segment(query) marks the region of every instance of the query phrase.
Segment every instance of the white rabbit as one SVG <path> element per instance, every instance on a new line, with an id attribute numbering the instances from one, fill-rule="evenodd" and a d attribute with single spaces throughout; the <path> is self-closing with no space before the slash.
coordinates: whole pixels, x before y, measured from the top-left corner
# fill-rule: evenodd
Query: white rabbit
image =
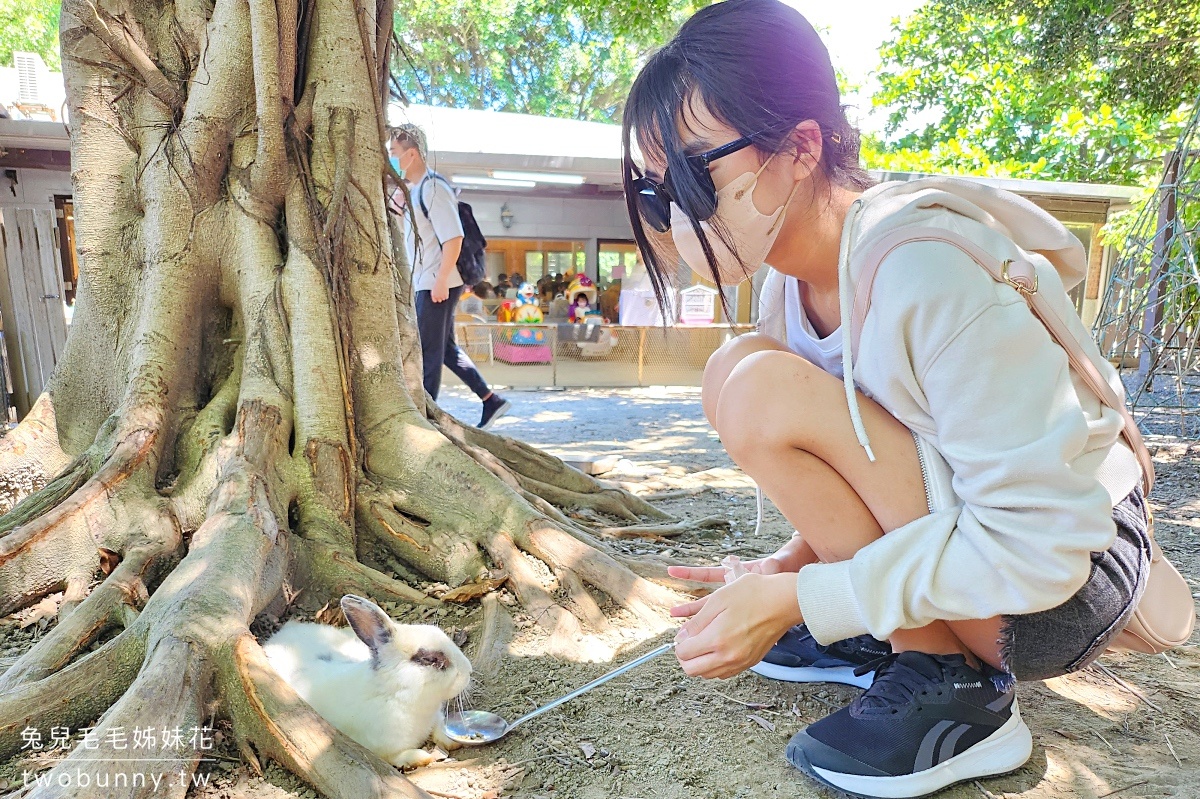
<path id="1" fill-rule="evenodd" d="M 443 703 L 463 692 L 469 682 L 473 666 L 459 648 L 435 625 L 398 625 L 371 601 L 348 594 L 339 603 L 353 631 L 321 624 L 290 621 L 264 644 L 266 656 L 278 674 L 321 715 L 344 734 L 399 768 L 427 765 L 434 757 L 420 748 L 432 733 L 441 733 L 444 716 Z"/>

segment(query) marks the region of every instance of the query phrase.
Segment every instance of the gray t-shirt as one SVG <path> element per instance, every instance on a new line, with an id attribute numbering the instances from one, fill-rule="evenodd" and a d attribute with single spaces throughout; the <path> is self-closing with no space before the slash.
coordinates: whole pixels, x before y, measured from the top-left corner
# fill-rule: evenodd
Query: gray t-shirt
<path id="1" fill-rule="evenodd" d="M 442 263 L 442 243 L 464 235 L 457 207 L 457 201 L 447 181 L 428 173 L 415 185 L 409 184 L 420 242 L 416 240 L 408 215 L 404 214 L 406 237 L 406 251 L 413 270 L 413 291 L 432 290 Z M 464 284 L 458 270 L 453 269 L 447 287 L 452 288 Z M 421 199 L 417 194 L 418 190 L 422 193 L 427 215 L 423 213 Z"/>

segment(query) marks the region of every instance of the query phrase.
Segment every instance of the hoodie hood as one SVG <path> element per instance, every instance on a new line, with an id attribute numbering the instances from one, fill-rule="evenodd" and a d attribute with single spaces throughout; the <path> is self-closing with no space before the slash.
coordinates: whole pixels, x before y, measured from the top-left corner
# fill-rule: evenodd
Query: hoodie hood
<path id="1" fill-rule="evenodd" d="M 875 241 L 902 227 L 944 227 L 978 240 L 985 247 L 991 238 L 1005 239 L 1027 253 L 1041 255 L 1056 269 L 1068 291 L 1086 277 L 1087 259 L 1081 242 L 1050 214 L 1021 196 L 976 182 L 950 177 L 931 177 L 911 181 L 882 183 L 869 189 L 851 205 L 843 226 L 838 266 L 839 278 L 840 326 L 848 333 L 843 336 L 843 356 L 845 393 L 856 436 L 871 462 L 875 459 L 861 416 L 855 391 L 852 337 L 849 333 L 855 287 L 866 255 Z M 759 330 L 785 342 L 787 334 L 783 328 L 783 275 L 773 270 L 762 288 Z"/>
<path id="2" fill-rule="evenodd" d="M 1030 201 L 1015 194 L 976 182 L 950 177 L 932 177 L 904 182 L 890 182 L 877 185 L 864 192 L 849 244 L 853 250 L 865 252 L 872 241 L 904 225 L 922 225 L 943 226 L 935 219 L 947 211 L 983 225 L 1010 240 L 1026 252 L 1040 254 L 1053 265 L 1068 291 L 1085 278 L 1087 269 L 1087 259 L 1081 242 L 1050 214 Z"/>

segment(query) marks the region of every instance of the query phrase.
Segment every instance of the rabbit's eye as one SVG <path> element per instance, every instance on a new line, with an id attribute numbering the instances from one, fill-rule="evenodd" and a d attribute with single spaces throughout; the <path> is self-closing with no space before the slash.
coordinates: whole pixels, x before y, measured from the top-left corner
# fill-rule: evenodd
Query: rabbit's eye
<path id="1" fill-rule="evenodd" d="M 410 660 L 419 665 L 431 667 L 440 670 L 446 670 L 450 664 L 449 659 L 445 653 L 437 650 L 419 649 Z"/>

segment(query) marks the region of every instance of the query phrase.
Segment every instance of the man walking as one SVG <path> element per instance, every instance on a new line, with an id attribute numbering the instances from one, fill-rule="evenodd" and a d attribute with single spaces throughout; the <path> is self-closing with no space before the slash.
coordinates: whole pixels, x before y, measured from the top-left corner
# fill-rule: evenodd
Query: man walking
<path id="1" fill-rule="evenodd" d="M 408 213 L 404 214 L 407 254 L 413 270 L 413 287 L 423 362 L 423 382 L 426 391 L 435 402 L 439 394 L 443 364 L 461 379 L 484 403 L 479 428 L 486 428 L 510 409 L 511 404 L 491 390 L 469 357 L 456 343 L 454 336 L 455 309 L 464 286 L 456 265 L 464 235 L 453 188 L 447 181 L 427 169 L 427 142 L 423 130 L 416 125 L 404 124 L 390 131 L 389 151 L 394 165 L 410 189 L 416 226 L 415 231 Z"/>

